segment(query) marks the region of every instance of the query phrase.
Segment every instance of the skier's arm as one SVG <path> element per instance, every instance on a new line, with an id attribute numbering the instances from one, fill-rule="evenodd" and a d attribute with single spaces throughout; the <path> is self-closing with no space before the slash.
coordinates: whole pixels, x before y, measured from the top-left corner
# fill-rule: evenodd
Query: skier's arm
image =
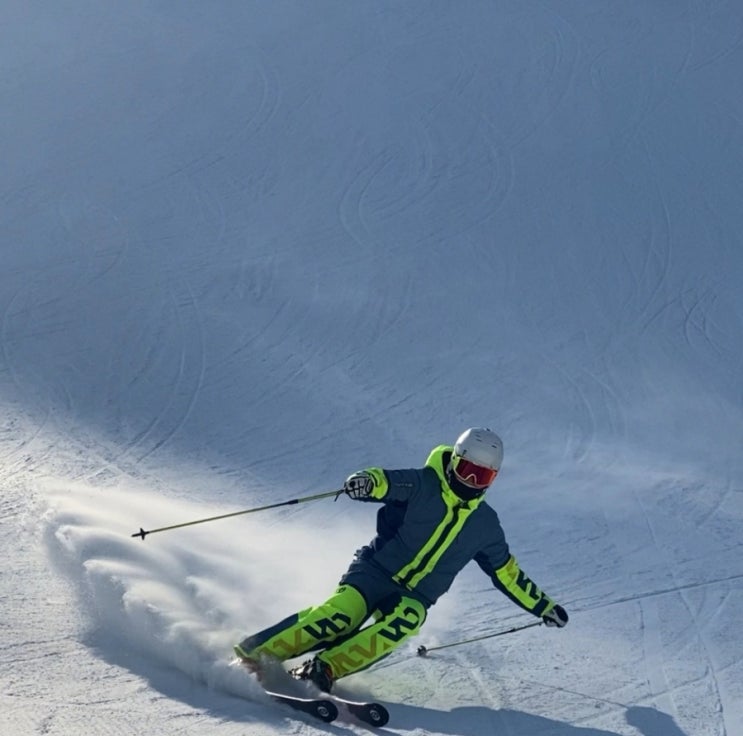
<path id="1" fill-rule="evenodd" d="M 536 616 L 541 617 L 548 626 L 563 627 L 568 621 L 568 616 L 564 609 L 543 592 L 521 569 L 515 557 L 511 554 L 502 529 L 496 517 L 491 527 L 491 537 L 486 547 L 475 556 L 475 560 L 481 568 L 491 579 L 497 589 L 522 608 Z"/>
<path id="2" fill-rule="evenodd" d="M 554 601 L 542 591 L 521 569 L 514 555 L 509 555 L 505 563 L 495 568 L 484 569 L 490 576 L 495 586 L 510 599 L 522 608 L 536 616 L 541 617 L 556 605 Z M 481 565 L 481 559 L 476 559 Z"/>
<path id="3" fill-rule="evenodd" d="M 412 493 L 420 487 L 420 471 L 416 469 L 394 470 L 389 470 L 373 467 L 355 473 L 348 477 L 344 484 L 343 490 L 354 500 L 383 502 L 397 501 L 402 502 L 407 501 Z"/>
<path id="4" fill-rule="evenodd" d="M 488 524 L 488 538 L 474 558 L 483 571 L 490 577 L 495 587 L 520 607 L 538 617 L 542 617 L 546 625 L 563 627 L 567 622 L 568 616 L 564 609 L 543 592 L 521 569 L 517 561 L 510 551 L 504 533 L 497 515 L 490 506 L 483 509 L 491 515 Z"/>

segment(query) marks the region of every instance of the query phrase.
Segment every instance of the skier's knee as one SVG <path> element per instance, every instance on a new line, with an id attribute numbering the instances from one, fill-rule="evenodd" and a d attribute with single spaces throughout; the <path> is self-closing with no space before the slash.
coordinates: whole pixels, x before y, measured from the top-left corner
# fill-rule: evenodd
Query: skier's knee
<path id="1" fill-rule="evenodd" d="M 366 601 L 359 591 L 348 585 L 338 587 L 333 595 L 320 605 L 306 609 L 285 619 L 272 627 L 246 638 L 237 645 L 236 653 L 243 658 L 253 658 L 261 656 L 269 656 L 283 660 L 320 648 L 324 642 L 331 642 L 351 632 L 366 618 L 367 610 Z"/>
<path id="2" fill-rule="evenodd" d="M 322 661 L 330 665 L 336 678 L 362 670 L 388 655 L 409 637 L 415 635 L 423 624 L 426 617 L 426 607 L 419 601 L 403 595 L 396 605 L 387 615 L 383 615 L 371 625 L 358 631 L 352 636 L 344 639 L 341 643 L 332 646 L 318 656 Z"/>
<path id="3" fill-rule="evenodd" d="M 397 643 L 408 637 L 417 634 L 425 621 L 427 613 L 426 607 L 419 601 L 407 596 L 402 596 L 397 606 L 380 621 L 381 627 L 378 632 L 389 641 Z"/>

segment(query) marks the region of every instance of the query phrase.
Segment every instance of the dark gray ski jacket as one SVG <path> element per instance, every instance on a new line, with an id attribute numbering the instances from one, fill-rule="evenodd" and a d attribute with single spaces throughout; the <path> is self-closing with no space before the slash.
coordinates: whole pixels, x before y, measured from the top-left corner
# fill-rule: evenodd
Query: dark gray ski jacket
<path id="1" fill-rule="evenodd" d="M 379 482 L 371 497 L 362 500 L 382 503 L 377 520 L 377 535 L 368 546 L 359 551 L 358 555 L 383 571 L 399 584 L 432 604 L 448 590 L 457 574 L 473 559 L 489 577 L 496 587 L 521 607 L 537 616 L 541 616 L 556 604 L 524 574 L 509 549 L 497 512 L 481 498 L 467 502 L 457 496 L 447 482 L 445 471 L 454 448 L 443 445 L 432 449 L 424 468 L 392 470 L 377 468 L 368 469 Z"/>

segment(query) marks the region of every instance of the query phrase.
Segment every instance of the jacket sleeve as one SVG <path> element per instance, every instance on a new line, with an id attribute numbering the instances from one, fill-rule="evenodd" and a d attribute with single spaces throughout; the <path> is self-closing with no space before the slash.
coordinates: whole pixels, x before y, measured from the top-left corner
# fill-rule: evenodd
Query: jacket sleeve
<path id="1" fill-rule="evenodd" d="M 420 489 L 422 477 L 422 469 L 409 469 L 391 470 L 379 468 L 367 468 L 366 471 L 375 479 L 375 486 L 370 497 L 362 500 L 385 503 L 394 502 L 400 503 L 408 501 L 412 495 Z"/>
<path id="2" fill-rule="evenodd" d="M 514 556 L 510 555 L 506 563 L 490 573 L 495 586 L 509 598 L 518 605 L 535 616 L 540 617 L 555 605 L 554 601 L 548 596 L 521 570 L 517 561 Z"/>
<path id="3" fill-rule="evenodd" d="M 521 569 L 515 557 L 510 552 L 502 528 L 494 511 L 495 520 L 491 525 L 492 532 L 488 545 L 473 558 L 481 568 L 491 579 L 495 587 L 520 607 L 538 617 L 543 616 L 545 612 L 555 606 L 554 601 L 545 594 L 539 588 Z"/>

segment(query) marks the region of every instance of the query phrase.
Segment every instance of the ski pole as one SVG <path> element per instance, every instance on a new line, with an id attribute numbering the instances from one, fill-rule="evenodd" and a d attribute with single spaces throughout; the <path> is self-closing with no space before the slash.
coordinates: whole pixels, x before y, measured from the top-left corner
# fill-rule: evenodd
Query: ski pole
<path id="1" fill-rule="evenodd" d="M 497 632 L 469 639 L 432 647 L 428 648 L 422 645 L 417 650 L 418 656 L 425 657 L 429 652 L 433 651 L 466 644 L 513 633 L 534 627 L 543 625 L 543 621 L 539 621 L 528 624 Z"/>
<path id="2" fill-rule="evenodd" d="M 194 525 L 227 518 L 261 511 L 315 500 L 332 496 L 337 496 L 344 491 L 341 489 L 308 496 L 268 505 L 220 515 L 196 520 L 150 530 L 145 530 L 142 528 L 137 532 L 131 535 L 131 537 L 140 537 L 143 541 L 146 535 Z"/>

